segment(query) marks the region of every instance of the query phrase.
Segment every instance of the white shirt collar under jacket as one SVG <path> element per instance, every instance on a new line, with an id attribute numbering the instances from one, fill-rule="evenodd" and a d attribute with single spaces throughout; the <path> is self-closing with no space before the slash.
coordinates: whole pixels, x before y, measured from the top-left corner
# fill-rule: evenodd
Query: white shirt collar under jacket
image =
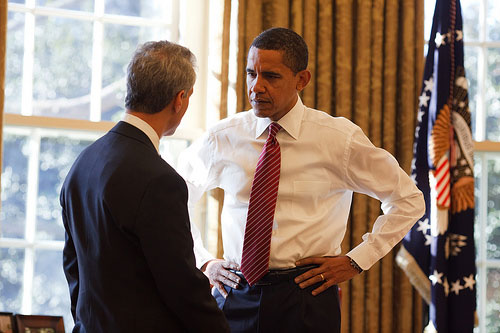
<path id="1" fill-rule="evenodd" d="M 159 146 L 160 138 L 159 138 L 157 133 L 156 132 L 148 123 L 137 117 L 128 113 L 125 113 L 122 119 L 122 121 L 126 122 L 135 127 L 139 129 L 147 135 L 150 140 L 153 144 L 157 152 L 159 153 Z"/>

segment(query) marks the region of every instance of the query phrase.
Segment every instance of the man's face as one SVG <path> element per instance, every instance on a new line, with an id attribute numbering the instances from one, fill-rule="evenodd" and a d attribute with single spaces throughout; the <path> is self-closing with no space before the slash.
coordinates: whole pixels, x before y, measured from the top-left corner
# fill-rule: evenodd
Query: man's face
<path id="1" fill-rule="evenodd" d="M 303 89 L 309 80 L 304 81 L 304 74 L 305 70 L 296 74 L 282 62 L 282 51 L 270 50 L 262 50 L 251 46 L 248 56 L 247 63 L 247 88 L 248 98 L 257 117 L 268 117 L 275 122 L 285 115 L 295 104 L 297 100 L 297 92 Z"/>

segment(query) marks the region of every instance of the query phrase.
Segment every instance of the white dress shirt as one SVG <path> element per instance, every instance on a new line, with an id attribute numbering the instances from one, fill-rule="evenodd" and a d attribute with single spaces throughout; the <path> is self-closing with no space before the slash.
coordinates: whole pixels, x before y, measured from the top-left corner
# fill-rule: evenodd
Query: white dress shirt
<path id="1" fill-rule="evenodd" d="M 156 132 L 148 123 L 141 119 L 131 114 L 127 113 L 125 113 L 122 118 L 122 121 L 126 122 L 139 129 L 146 134 L 153 144 L 157 152 L 159 153 L 159 147 L 160 139 L 157 133 Z"/>
<path id="2" fill-rule="evenodd" d="M 323 112 L 305 107 L 299 98 L 295 106 L 277 122 L 283 127 L 276 135 L 281 148 L 281 171 L 271 244 L 270 269 L 282 269 L 294 267 L 297 260 L 314 256 L 333 256 L 341 254 L 341 243 L 345 235 L 353 192 L 364 193 L 381 201 L 383 214 L 377 218 L 371 231 L 354 243 L 361 243 L 347 253 L 360 267 L 366 270 L 385 255 L 403 238 L 413 225 L 424 213 L 423 196 L 411 179 L 399 166 L 394 157 L 384 150 L 374 146 L 364 134 L 360 128 L 345 118 L 333 117 Z M 205 191 L 218 187 L 222 188 L 225 194 L 222 215 L 222 235 L 225 259 L 240 264 L 250 191 L 258 158 L 268 134 L 269 118 L 259 118 L 250 110 L 220 121 L 181 155 L 178 170 L 188 184 L 190 205 L 198 201 Z M 192 222 L 192 229 L 198 268 L 214 257 L 203 246 L 199 231 Z"/>

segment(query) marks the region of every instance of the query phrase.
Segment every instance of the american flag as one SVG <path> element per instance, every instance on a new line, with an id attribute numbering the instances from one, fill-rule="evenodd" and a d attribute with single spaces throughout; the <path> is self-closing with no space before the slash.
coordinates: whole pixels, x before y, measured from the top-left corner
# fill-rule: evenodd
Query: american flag
<path id="1" fill-rule="evenodd" d="M 397 257 L 398 264 L 406 273 L 412 283 L 429 305 L 429 321 L 425 332 L 472 332 L 475 321 L 476 299 L 476 284 L 475 249 L 473 232 L 474 224 L 474 186 L 473 163 L 473 141 L 471 131 L 471 117 L 468 100 L 468 88 L 464 67 L 464 52 L 461 9 L 459 0 L 437 0 L 435 9 L 418 110 L 418 125 L 415 132 L 414 157 L 412 164 L 412 177 L 423 194 L 426 202 L 426 213 L 405 237 Z"/>

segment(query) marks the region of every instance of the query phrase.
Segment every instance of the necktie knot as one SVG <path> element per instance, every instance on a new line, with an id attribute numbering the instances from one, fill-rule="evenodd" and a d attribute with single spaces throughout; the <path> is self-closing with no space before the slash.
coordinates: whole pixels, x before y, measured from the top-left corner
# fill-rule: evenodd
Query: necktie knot
<path id="1" fill-rule="evenodd" d="M 282 128 L 278 123 L 274 122 L 272 122 L 269 127 L 269 137 L 275 138 L 276 135 L 278 131 Z"/>
<path id="2" fill-rule="evenodd" d="M 278 143 L 276 139 L 276 135 L 278 131 L 282 128 L 278 123 L 274 122 L 272 122 L 269 127 L 269 134 L 267 140 L 267 142 L 273 145 L 275 145 Z"/>

